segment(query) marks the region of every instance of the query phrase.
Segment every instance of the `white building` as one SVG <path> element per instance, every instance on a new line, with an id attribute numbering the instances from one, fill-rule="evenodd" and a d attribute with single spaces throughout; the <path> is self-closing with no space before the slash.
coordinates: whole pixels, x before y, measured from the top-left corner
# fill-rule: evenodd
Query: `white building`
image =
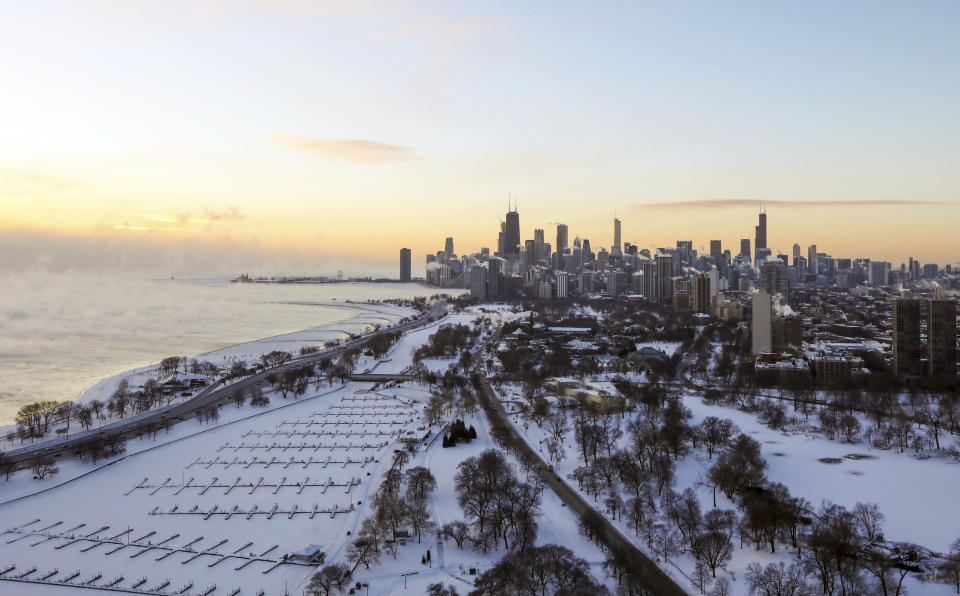
<path id="1" fill-rule="evenodd" d="M 771 295 L 762 290 L 755 293 L 752 300 L 752 323 L 751 327 L 752 345 L 752 353 L 757 354 L 768 353 L 772 352 L 773 347 L 772 342 L 772 323 L 773 315 Z"/>

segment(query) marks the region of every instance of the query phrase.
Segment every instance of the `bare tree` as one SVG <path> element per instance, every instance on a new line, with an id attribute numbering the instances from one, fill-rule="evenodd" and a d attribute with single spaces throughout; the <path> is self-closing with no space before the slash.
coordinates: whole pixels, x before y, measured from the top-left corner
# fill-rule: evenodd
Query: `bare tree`
<path id="1" fill-rule="evenodd" d="M 30 469 L 34 474 L 37 479 L 41 480 L 48 476 L 55 475 L 59 470 L 53 459 L 48 456 L 41 456 L 33 461 Z"/>

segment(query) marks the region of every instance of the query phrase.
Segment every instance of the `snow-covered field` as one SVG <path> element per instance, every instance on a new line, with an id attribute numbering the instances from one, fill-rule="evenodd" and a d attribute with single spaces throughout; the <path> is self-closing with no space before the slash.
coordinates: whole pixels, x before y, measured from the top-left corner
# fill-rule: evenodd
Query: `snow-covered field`
<path id="1" fill-rule="evenodd" d="M 804 497 L 816 507 L 825 499 L 851 508 L 858 502 L 877 503 L 886 517 L 885 539 L 896 542 L 912 542 L 944 552 L 960 532 L 956 519 L 956 496 L 960 491 L 960 471 L 957 464 L 943 459 L 920 460 L 905 454 L 831 441 L 812 433 L 786 433 L 768 428 L 755 415 L 730 408 L 704 404 L 699 395 L 686 394 L 683 402 L 694 414 L 689 424 L 698 424 L 708 416 L 731 419 L 743 431 L 759 442 L 768 465 L 767 476 L 772 481 L 785 484 L 794 495 Z M 703 449 L 698 449 L 678 462 L 672 488 L 677 493 L 691 487 L 697 492 L 703 512 L 713 509 L 713 491 L 700 483 L 712 463 Z M 748 563 L 782 561 L 788 564 L 795 560 L 794 554 L 779 548 L 776 555 L 734 542 L 737 546 L 723 573 L 732 581 L 733 594 L 748 595 L 748 587 L 743 579 Z M 694 557 L 690 553 L 670 556 L 668 564 L 659 559 L 661 567 L 681 585 L 693 590 Z M 571 487 L 578 489 L 571 473 L 583 462 L 571 428 L 564 442 L 564 458 L 555 468 Z M 521 429 L 530 444 L 539 450 L 545 459 L 549 459 L 546 427 L 540 429 L 519 412 L 512 416 L 514 425 Z M 950 586 L 917 582 L 915 576 L 910 576 L 906 585 L 914 594 L 954 594 Z M 638 538 L 626 518 L 613 520 L 623 533 L 654 560 L 659 560 L 642 536 Z M 521 400 L 521 388 L 508 385 L 497 389 L 502 400 Z M 736 505 L 719 492 L 716 505 L 721 509 L 736 509 Z M 609 517 L 603 502 L 596 502 L 583 490 L 581 494 Z M 841 464 L 821 463 L 820 458 L 842 458 Z M 626 432 L 619 443 L 626 448 L 628 440 Z"/>
<path id="2" fill-rule="evenodd" d="M 0 571 L 5 578 L 45 579 L 45 583 L 0 582 L 0 594 L 77 594 L 79 586 L 121 588 L 132 592 L 201 594 L 216 585 L 215 593 L 269 594 L 300 593 L 316 567 L 285 561 L 283 556 L 309 545 L 321 545 L 328 562 L 344 561 L 346 546 L 369 511 L 367 503 L 387 470 L 400 438 L 435 437 L 442 427 L 425 428 L 420 410 L 430 393 L 412 382 L 383 387 L 354 382 L 341 386 L 313 385 L 300 399 L 285 399 L 271 390 L 268 408 L 224 406 L 216 423 L 185 422 L 158 436 L 129 441 L 125 455 L 93 465 L 73 459 L 60 463 L 60 474 L 38 481 L 22 471 L 0 486 Z M 403 573 L 409 573 L 407 593 L 422 593 L 426 585 L 442 580 L 469 590 L 471 568 L 481 574 L 505 553 L 501 550 L 483 555 L 430 535 L 401 547 L 396 560 L 383 553 L 380 566 L 358 569 L 354 580 L 369 582 L 371 595 L 404 591 Z M 409 465 L 429 465 L 439 483 L 430 501 L 437 525 L 464 518 L 456 502 L 453 480 L 460 461 L 493 446 L 485 418 L 479 413 L 468 420 L 480 433 L 475 441 L 444 450 L 438 441 L 419 451 Z M 549 490 L 544 496 L 538 543 L 565 544 L 590 562 L 602 581 L 602 551 L 579 535 L 574 517 Z M 359 362 L 358 369 L 375 368 L 378 373 L 402 372 L 413 364 L 413 353 L 440 324 L 408 333 L 381 362 Z M 443 324 L 471 321 L 473 313 L 450 316 Z M 423 565 L 419 558 L 431 547 L 432 567 Z M 253 346 L 245 349 L 267 351 L 274 346 Z"/>

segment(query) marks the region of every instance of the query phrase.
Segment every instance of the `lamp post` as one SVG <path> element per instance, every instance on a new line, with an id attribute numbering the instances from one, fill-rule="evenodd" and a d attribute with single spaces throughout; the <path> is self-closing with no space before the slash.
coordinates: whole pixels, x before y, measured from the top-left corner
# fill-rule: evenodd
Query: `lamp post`
<path id="1" fill-rule="evenodd" d="M 404 588 L 406 591 L 407 587 L 407 577 L 413 575 L 420 573 L 416 571 L 412 572 L 408 572 L 400 575 L 404 578 Z"/>

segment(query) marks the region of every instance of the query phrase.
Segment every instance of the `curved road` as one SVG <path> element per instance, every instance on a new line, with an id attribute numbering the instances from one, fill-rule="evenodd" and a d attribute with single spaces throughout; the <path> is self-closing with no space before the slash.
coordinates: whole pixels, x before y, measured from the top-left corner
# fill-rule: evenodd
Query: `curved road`
<path id="1" fill-rule="evenodd" d="M 85 442 L 96 436 L 115 436 L 127 439 L 135 437 L 149 430 L 158 423 L 176 423 L 187 420 L 197 411 L 230 400 L 235 392 L 247 390 L 266 381 L 267 376 L 322 359 L 338 357 L 348 351 L 362 346 L 381 333 L 406 332 L 435 322 L 446 316 L 446 305 L 438 301 L 431 309 L 408 322 L 366 334 L 330 349 L 295 358 L 280 366 L 268 369 L 228 385 L 221 379 L 205 389 L 196 396 L 186 401 L 147 412 L 140 415 L 108 424 L 102 427 L 80 432 L 66 438 L 45 441 L 4 453 L 19 468 L 28 467 L 31 460 L 40 456 L 48 456 L 57 459 L 72 457 Z"/>

